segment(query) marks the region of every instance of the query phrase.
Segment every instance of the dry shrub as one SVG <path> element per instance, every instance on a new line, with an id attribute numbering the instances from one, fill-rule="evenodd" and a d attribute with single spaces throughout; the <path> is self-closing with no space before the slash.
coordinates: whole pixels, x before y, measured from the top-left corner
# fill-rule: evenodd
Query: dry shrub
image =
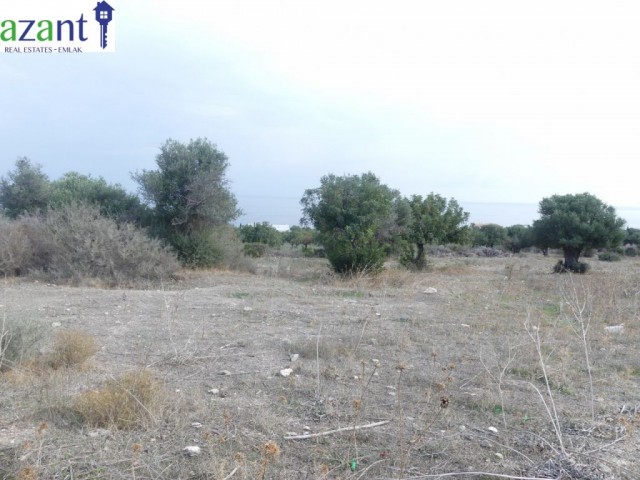
<path id="1" fill-rule="evenodd" d="M 47 234 L 56 242 L 46 272 L 48 277 L 54 279 L 68 279 L 78 282 L 86 278 L 99 278 L 113 285 L 124 285 L 141 280 L 156 280 L 171 276 L 179 267 L 179 263 L 173 254 L 158 241 L 148 237 L 141 231 L 131 224 L 118 225 L 114 220 L 100 215 L 99 207 L 80 204 L 69 204 L 54 210 L 49 210 L 45 222 Z"/>
<path id="2" fill-rule="evenodd" d="M 159 382 L 146 369 L 127 373 L 118 379 L 109 380 L 101 389 L 84 392 L 75 401 L 74 408 L 90 427 L 115 428 L 124 430 L 139 427 L 143 427 L 156 421 L 156 416 L 162 405 L 163 389 Z"/>
<path id="3" fill-rule="evenodd" d="M 255 267 L 251 260 L 245 256 L 244 248 L 243 244 L 239 238 L 236 229 L 229 226 L 222 226 L 215 229 L 212 233 L 212 239 L 216 246 L 219 252 L 219 258 L 216 266 L 231 270 L 255 273 Z"/>
<path id="4" fill-rule="evenodd" d="M 47 365 L 54 369 L 66 368 L 83 364 L 86 360 L 98 351 L 94 338 L 83 332 L 75 330 L 57 332 L 52 350 L 47 359 Z"/>
<path id="5" fill-rule="evenodd" d="M 24 273 L 30 270 L 39 270 L 44 268 L 50 256 L 50 240 L 44 232 L 44 225 L 38 217 L 34 216 L 19 217 L 16 221 L 0 215 L 0 273 L 10 276 Z"/>
<path id="6" fill-rule="evenodd" d="M 7 370 L 33 357 L 38 355 L 39 349 L 49 330 L 43 323 L 27 316 L 23 316 L 19 318 L 5 314 L 0 320 L 0 371 Z"/>
<path id="7" fill-rule="evenodd" d="M 91 279 L 99 279 L 110 286 L 135 284 L 142 280 L 156 280 L 169 277 L 181 267 L 174 254 L 157 240 L 151 238 L 131 224 L 119 224 L 111 218 L 102 216 L 98 206 L 75 203 L 48 210 L 46 217 L 35 215 L 24 216 L 16 220 L 0 217 L 0 273 L 7 275 L 18 275 L 31 272 L 37 272 L 54 281 L 60 280 L 81 283 Z"/>

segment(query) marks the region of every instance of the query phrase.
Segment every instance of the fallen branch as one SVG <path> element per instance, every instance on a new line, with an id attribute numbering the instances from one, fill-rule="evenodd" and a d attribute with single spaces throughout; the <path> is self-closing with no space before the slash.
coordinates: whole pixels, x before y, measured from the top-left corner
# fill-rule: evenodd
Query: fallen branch
<path id="1" fill-rule="evenodd" d="M 235 467 L 230 473 L 230 474 L 226 476 L 223 480 L 227 480 L 229 479 L 237 472 L 238 468 L 239 467 Z"/>
<path id="2" fill-rule="evenodd" d="M 350 427 L 345 427 L 337 429 L 324 432 L 310 434 L 296 435 L 285 436 L 284 439 L 286 440 L 290 440 L 305 439 L 323 436 L 329 435 L 342 432 L 358 430 L 367 428 L 371 428 L 376 427 L 387 424 L 391 421 L 387 420 L 369 424 Z"/>

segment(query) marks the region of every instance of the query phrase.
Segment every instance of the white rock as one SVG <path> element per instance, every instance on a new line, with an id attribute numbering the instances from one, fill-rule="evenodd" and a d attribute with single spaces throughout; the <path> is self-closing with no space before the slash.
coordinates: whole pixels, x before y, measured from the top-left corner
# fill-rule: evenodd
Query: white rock
<path id="1" fill-rule="evenodd" d="M 202 428 L 203 425 L 199 422 L 193 422 L 192 421 L 191 426 L 194 428 L 198 429 Z"/>
<path id="2" fill-rule="evenodd" d="M 231 372 L 228 370 L 223 370 L 219 372 L 219 375 L 224 375 L 226 376 L 231 375 Z"/>
<path id="3" fill-rule="evenodd" d="M 607 326 L 603 329 L 607 332 L 610 333 L 615 333 L 619 334 L 624 332 L 624 325 L 622 324 L 620 325 L 611 326 Z"/>
<path id="4" fill-rule="evenodd" d="M 220 390 L 216 388 L 213 388 L 209 390 L 208 389 L 208 393 L 215 395 L 219 394 Z"/>
<path id="5" fill-rule="evenodd" d="M 437 293 L 437 289 L 432 287 L 430 287 L 425 290 L 424 291 L 425 294 L 433 294 Z"/>
<path id="6" fill-rule="evenodd" d="M 280 372 L 279 372 L 282 377 L 286 377 L 290 376 L 293 371 L 294 370 L 290 368 L 287 368 L 280 370 Z"/>
<path id="7" fill-rule="evenodd" d="M 60 327 L 62 326 L 61 322 L 52 322 L 51 326 L 55 328 Z"/>
<path id="8" fill-rule="evenodd" d="M 243 309 L 243 311 L 248 312 L 252 311 L 253 309 L 252 307 L 246 306 Z"/>
<path id="9" fill-rule="evenodd" d="M 499 433 L 498 432 L 497 428 L 496 428 L 492 426 L 488 427 L 488 430 L 493 433 L 495 434 Z"/>
<path id="10" fill-rule="evenodd" d="M 299 354 L 291 354 L 290 357 L 290 361 L 292 362 L 296 362 L 299 358 Z"/>
<path id="11" fill-rule="evenodd" d="M 198 446 L 188 446 L 183 449 L 184 456 L 185 455 L 191 457 L 195 456 L 200 455 L 201 451 L 200 447 Z"/>
<path id="12" fill-rule="evenodd" d="M 501 453 L 497 452 L 493 454 L 495 455 L 494 456 L 501 460 L 503 459 L 503 455 Z"/>

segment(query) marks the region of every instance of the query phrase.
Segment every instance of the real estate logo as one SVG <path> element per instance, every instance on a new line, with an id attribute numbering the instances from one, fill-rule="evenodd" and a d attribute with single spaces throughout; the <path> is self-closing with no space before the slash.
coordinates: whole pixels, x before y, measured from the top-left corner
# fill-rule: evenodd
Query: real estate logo
<path id="1" fill-rule="evenodd" d="M 109 3 L 105 1 L 98 1 L 93 8 L 94 2 L 89 0 L 72 0 L 64 2 L 47 2 L 27 0 L 22 2 L 12 2 L 14 6 L 3 8 L 0 14 L 0 53 L 29 53 L 33 54 L 56 53 L 115 52 L 115 29 L 113 0 Z"/>

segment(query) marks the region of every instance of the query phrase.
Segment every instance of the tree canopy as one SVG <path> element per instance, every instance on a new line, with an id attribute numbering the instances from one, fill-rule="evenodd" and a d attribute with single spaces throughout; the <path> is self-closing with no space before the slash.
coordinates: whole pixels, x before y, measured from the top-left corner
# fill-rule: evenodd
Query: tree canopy
<path id="1" fill-rule="evenodd" d="M 11 218 L 15 218 L 22 214 L 43 211 L 47 208 L 50 196 L 50 185 L 48 176 L 42 172 L 42 167 L 37 164 L 33 164 L 27 157 L 21 157 L 16 160 L 15 168 L 0 180 L 0 203 L 5 214 Z"/>
<path id="2" fill-rule="evenodd" d="M 147 203 L 153 210 L 153 221 L 152 230 L 154 234 L 163 238 L 173 245 L 182 261 L 193 266 L 207 266 L 215 264 L 220 253 L 212 234 L 213 230 L 223 226 L 236 219 L 241 213 L 237 206 L 237 200 L 230 190 L 226 172 L 229 165 L 228 157 L 207 139 L 198 138 L 185 144 L 170 139 L 165 142 L 156 158 L 157 170 L 147 170 L 134 174 L 133 179 L 140 185 L 140 192 Z"/>
<path id="3" fill-rule="evenodd" d="M 402 260 L 405 265 L 409 263 L 418 268 L 424 267 L 424 245 L 429 244 L 464 243 L 468 234 L 468 227 L 465 225 L 469 217 L 469 213 L 464 211 L 455 199 L 448 200 L 437 194 L 431 193 L 425 198 L 419 195 L 413 195 L 408 202 L 410 209 L 410 219 L 406 230 L 405 237 L 408 242 L 407 249 L 403 254 Z"/>
<path id="4" fill-rule="evenodd" d="M 383 265 L 386 254 L 385 236 L 394 214 L 394 200 L 399 198 L 399 193 L 384 185 L 373 173 L 369 172 L 361 175 L 352 175 L 338 176 L 331 174 L 322 177 L 320 187 L 306 190 L 301 200 L 303 208 L 302 225 L 312 225 L 319 233 L 319 242 L 325 248 L 327 256 L 335 271 L 342 273 L 379 270 Z"/>
<path id="5" fill-rule="evenodd" d="M 625 235 L 623 228 L 625 221 L 617 216 L 614 207 L 608 205 L 589 193 L 556 195 L 542 199 L 539 205 L 540 218 L 533 223 L 533 232 L 535 244 L 543 248 L 562 248 L 564 255 L 564 268 L 577 272 L 579 258 L 584 249 L 608 247 L 619 245 Z"/>
<path id="6" fill-rule="evenodd" d="M 119 222 L 129 222 L 141 226 L 145 224 L 149 213 L 144 207 L 137 196 L 129 193 L 118 184 L 108 184 L 105 179 L 101 177 L 95 178 L 90 175 L 84 175 L 77 172 L 67 172 L 59 179 L 51 182 L 51 193 L 49 202 L 51 206 L 55 208 L 75 202 L 99 206 L 101 214 L 109 217 Z"/>
<path id="7" fill-rule="evenodd" d="M 154 208 L 154 214 L 158 228 L 171 232 L 190 233 L 226 224 L 239 216 L 241 212 L 237 207 L 237 200 L 230 190 L 226 172 L 229 165 L 228 158 L 217 146 L 206 139 L 199 138 L 186 144 L 170 139 L 165 142 L 156 158 L 158 170 L 144 170 L 133 175 L 133 179 L 138 183 L 144 200 Z"/>

